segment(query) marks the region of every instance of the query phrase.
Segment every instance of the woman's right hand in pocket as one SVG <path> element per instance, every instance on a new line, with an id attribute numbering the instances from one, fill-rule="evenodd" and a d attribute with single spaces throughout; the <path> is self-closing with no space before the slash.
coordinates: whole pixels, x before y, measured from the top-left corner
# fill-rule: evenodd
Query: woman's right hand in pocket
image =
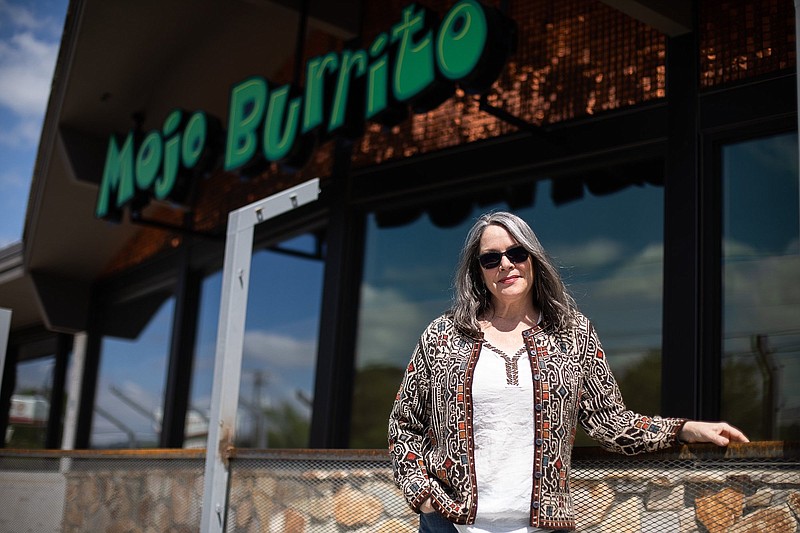
<path id="1" fill-rule="evenodd" d="M 435 511 L 434 507 L 432 506 L 431 499 L 429 496 L 420 506 L 420 512 L 424 514 L 430 513 Z"/>

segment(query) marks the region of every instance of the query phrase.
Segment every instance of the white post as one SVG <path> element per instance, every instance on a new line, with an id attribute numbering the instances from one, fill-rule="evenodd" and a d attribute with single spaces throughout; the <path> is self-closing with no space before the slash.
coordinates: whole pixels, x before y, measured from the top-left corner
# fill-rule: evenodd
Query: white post
<path id="1" fill-rule="evenodd" d="M 64 420 L 64 428 L 61 447 L 64 450 L 72 450 L 74 446 L 79 404 L 82 386 L 82 381 L 85 365 L 87 342 L 87 332 L 81 332 L 74 335 L 72 357 L 68 379 L 69 386 L 68 390 L 66 410 Z"/>
<path id="2" fill-rule="evenodd" d="M 0 308 L 0 384 L 2 384 L 7 352 L 12 312 L 10 309 Z M 5 435 L 0 435 L 0 438 L 5 439 Z"/>
<path id="3" fill-rule="evenodd" d="M 234 442 L 239 391 L 254 228 L 258 224 L 307 203 L 316 200 L 319 194 L 319 178 L 307 182 L 229 213 L 225 250 L 219 320 L 206 456 L 201 529 L 203 533 L 221 533 L 224 529 L 226 520 L 229 467 L 227 452 Z"/>

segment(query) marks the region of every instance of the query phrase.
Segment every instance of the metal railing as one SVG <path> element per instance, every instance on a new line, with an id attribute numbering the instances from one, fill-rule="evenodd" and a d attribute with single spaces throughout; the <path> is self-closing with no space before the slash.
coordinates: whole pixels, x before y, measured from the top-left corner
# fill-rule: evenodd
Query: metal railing
<path id="1" fill-rule="evenodd" d="M 610 454 L 595 448 L 575 449 L 570 482 L 579 532 L 589 533 L 610 532 L 724 532 L 769 531 L 775 533 L 798 530 L 800 510 L 800 443 L 766 442 L 718 448 L 710 446 L 688 446 L 668 452 L 628 457 Z M 209 503 L 203 502 L 205 450 L 50 451 L 0 450 L 0 532 L 85 532 L 128 531 L 181 533 L 199 530 L 203 511 Z M 383 450 L 255 450 L 229 449 L 227 460 L 230 476 L 223 522 L 217 526 L 228 532 L 324 533 L 331 532 L 385 533 L 416 532 L 418 521 L 393 483 L 388 456 Z"/>

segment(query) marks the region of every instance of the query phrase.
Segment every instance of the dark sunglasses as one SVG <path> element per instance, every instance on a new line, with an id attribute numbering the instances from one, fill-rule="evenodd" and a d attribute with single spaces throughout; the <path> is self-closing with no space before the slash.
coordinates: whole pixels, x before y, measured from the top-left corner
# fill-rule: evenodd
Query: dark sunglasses
<path id="1" fill-rule="evenodd" d="M 500 265 L 503 256 L 507 257 L 513 264 L 521 263 L 527 260 L 529 256 L 529 252 L 522 246 L 517 246 L 502 252 L 488 252 L 480 255 L 478 258 L 480 265 L 485 269 L 491 269 Z"/>

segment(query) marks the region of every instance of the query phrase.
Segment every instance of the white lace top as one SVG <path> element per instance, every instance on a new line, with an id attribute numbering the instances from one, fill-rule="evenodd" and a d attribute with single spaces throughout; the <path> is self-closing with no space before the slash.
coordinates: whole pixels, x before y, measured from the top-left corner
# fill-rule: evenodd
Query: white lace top
<path id="1" fill-rule="evenodd" d="M 475 368 L 473 386 L 475 465 L 478 493 L 475 525 L 455 525 L 459 532 L 466 533 L 531 533 L 549 531 L 529 526 L 534 452 L 533 388 L 530 364 L 524 346 L 516 354 L 505 354 L 485 341 Z"/>

